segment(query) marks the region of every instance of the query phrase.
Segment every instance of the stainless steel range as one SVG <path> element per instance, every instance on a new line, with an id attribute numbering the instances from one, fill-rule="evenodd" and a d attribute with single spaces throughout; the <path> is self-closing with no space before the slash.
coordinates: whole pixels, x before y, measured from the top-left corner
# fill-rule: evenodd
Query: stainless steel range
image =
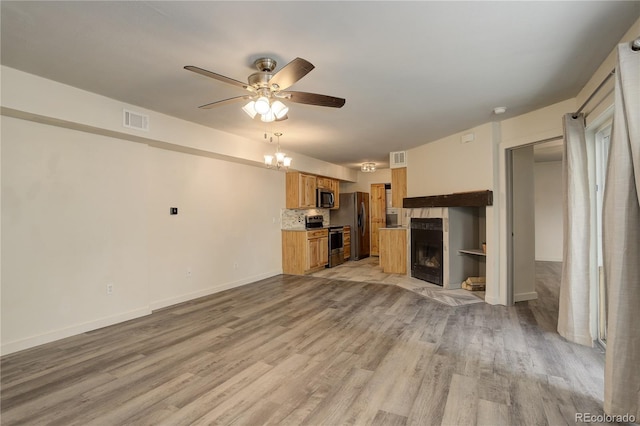
<path id="1" fill-rule="evenodd" d="M 343 242 L 344 234 L 344 230 L 343 226 L 329 226 L 329 248 L 328 246 L 329 253 L 329 262 L 327 266 L 329 268 L 336 266 L 345 262 L 344 257 L 344 247 Z"/>
<path id="2" fill-rule="evenodd" d="M 332 226 L 328 227 L 328 263 L 327 267 L 330 268 L 338 265 L 344 263 L 344 243 L 343 239 L 344 235 L 344 229 L 342 225 L 338 226 Z M 305 225 L 306 229 L 314 229 L 323 228 L 323 222 L 324 218 L 323 215 L 310 215 L 305 217 Z"/>

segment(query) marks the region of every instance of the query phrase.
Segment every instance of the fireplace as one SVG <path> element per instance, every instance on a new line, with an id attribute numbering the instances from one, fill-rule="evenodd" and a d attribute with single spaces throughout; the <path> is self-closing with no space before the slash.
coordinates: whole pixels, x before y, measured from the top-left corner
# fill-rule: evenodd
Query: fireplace
<path id="1" fill-rule="evenodd" d="M 442 218 L 411 218 L 411 276 L 438 285 L 443 286 L 443 266 L 444 261 L 443 250 L 443 222 Z"/>

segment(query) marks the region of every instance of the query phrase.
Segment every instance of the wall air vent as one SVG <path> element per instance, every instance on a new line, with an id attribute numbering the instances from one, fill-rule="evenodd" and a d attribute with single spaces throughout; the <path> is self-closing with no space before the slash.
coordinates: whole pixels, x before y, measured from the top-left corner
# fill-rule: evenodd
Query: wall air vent
<path id="1" fill-rule="evenodd" d="M 407 160 L 406 151 L 398 151 L 396 152 L 391 152 L 390 155 L 390 168 L 397 168 L 406 167 L 407 165 Z"/>
<path id="2" fill-rule="evenodd" d="M 123 126 L 127 128 L 145 131 L 149 131 L 149 116 L 128 110 L 124 109 L 123 112 Z"/>

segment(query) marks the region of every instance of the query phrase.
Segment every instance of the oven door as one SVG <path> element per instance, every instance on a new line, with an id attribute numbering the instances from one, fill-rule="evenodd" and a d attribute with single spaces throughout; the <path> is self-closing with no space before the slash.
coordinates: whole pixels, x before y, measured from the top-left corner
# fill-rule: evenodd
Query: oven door
<path id="1" fill-rule="evenodd" d="M 327 267 L 331 268 L 337 265 L 344 263 L 344 254 L 343 237 L 344 235 L 343 228 L 339 228 L 337 229 L 329 229 L 329 236 L 328 241 L 329 261 Z"/>

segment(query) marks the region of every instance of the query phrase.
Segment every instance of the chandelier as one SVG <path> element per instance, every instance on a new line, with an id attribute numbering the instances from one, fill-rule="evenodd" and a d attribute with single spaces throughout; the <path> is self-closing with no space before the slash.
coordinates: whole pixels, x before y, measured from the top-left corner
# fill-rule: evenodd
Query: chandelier
<path id="1" fill-rule="evenodd" d="M 361 165 L 361 171 L 364 172 L 375 172 L 376 170 L 376 164 L 373 162 L 366 162 Z"/>
<path id="2" fill-rule="evenodd" d="M 277 169 L 283 168 L 288 169 L 292 162 L 292 158 L 287 156 L 284 152 L 281 152 L 279 138 L 282 134 L 281 132 L 277 132 L 273 134 L 277 137 L 277 145 L 276 152 L 272 155 L 264 155 L 264 161 L 265 165 L 269 168 L 273 168 Z M 265 132 L 265 138 L 267 138 L 267 134 Z"/>
<path id="3" fill-rule="evenodd" d="M 252 119 L 256 117 L 259 113 L 261 117 L 261 121 L 268 123 L 285 119 L 289 108 L 279 100 L 272 101 L 268 89 L 260 89 L 259 96 L 256 100 L 252 100 L 242 108 Z"/>

